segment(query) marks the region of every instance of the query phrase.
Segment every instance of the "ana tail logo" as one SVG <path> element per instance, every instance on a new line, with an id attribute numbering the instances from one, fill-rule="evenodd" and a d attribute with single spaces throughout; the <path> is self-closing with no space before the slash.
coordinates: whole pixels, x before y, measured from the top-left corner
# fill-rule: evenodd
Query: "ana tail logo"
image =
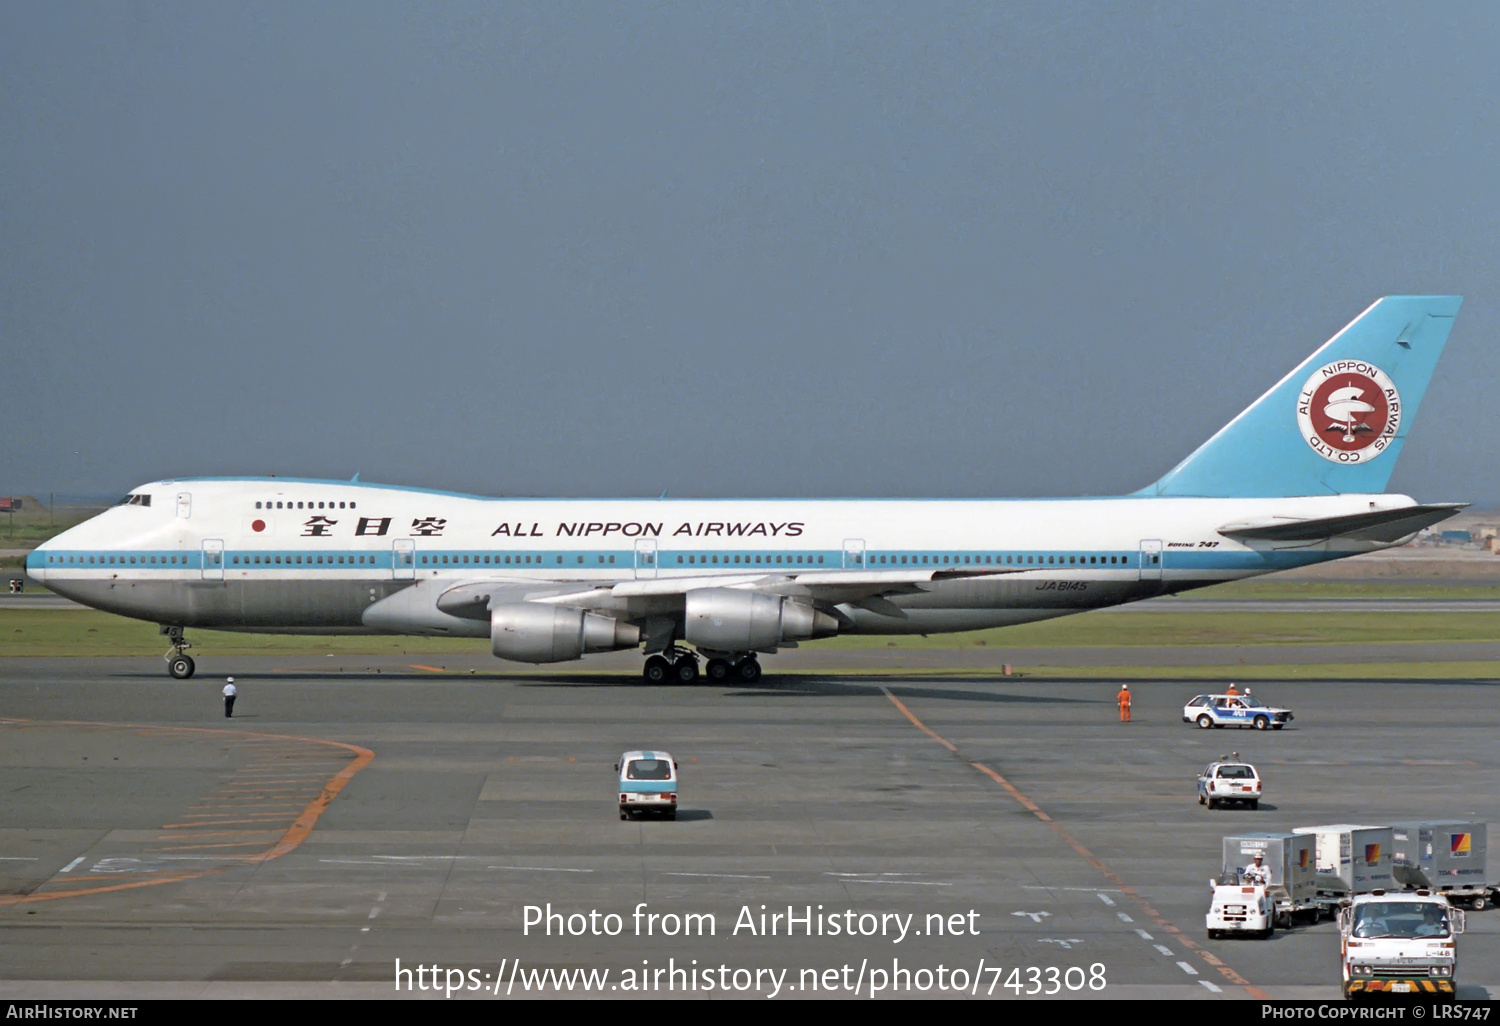
<path id="1" fill-rule="evenodd" d="M 1307 380 L 1297 398 L 1297 419 L 1302 436 L 1314 451 L 1331 462 L 1349 464 L 1365 462 L 1382 454 L 1396 435 L 1401 420 L 1401 401 L 1393 381 L 1384 371 L 1370 363 L 1354 360 L 1340 360 L 1318 369 Z"/>

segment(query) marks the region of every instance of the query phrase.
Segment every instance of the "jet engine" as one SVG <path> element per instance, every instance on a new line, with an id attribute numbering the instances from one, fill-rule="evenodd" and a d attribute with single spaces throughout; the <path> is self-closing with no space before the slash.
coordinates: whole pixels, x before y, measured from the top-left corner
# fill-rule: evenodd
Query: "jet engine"
<path id="1" fill-rule="evenodd" d="M 598 652 L 633 647 L 640 643 L 640 631 L 634 625 L 577 608 L 535 603 L 498 604 L 491 612 L 492 651 L 497 657 L 518 662 L 545 663 L 578 659 L 586 652 Z"/>
<path id="2" fill-rule="evenodd" d="M 807 603 L 790 598 L 731 589 L 700 589 L 687 592 L 685 600 L 685 640 L 703 649 L 728 652 L 762 651 L 772 649 L 781 643 L 837 633 L 838 621 L 832 616 L 817 610 Z"/>

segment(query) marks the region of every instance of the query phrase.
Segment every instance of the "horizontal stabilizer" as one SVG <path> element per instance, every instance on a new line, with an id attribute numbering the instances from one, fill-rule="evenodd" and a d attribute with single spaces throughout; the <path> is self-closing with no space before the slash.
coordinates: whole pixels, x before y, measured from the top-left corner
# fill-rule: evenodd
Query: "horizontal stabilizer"
<path id="1" fill-rule="evenodd" d="M 1217 529 L 1221 535 L 1243 541 L 1314 542 L 1344 537 L 1376 542 L 1393 542 L 1455 515 L 1468 505 L 1463 503 L 1419 505 L 1333 517 L 1300 520 L 1286 519 L 1228 524 Z"/>

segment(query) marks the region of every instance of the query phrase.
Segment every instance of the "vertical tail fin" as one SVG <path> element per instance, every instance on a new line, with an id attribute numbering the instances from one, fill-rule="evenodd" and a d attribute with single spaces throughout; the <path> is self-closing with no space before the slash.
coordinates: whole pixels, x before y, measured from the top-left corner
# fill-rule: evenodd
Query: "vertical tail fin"
<path id="1" fill-rule="evenodd" d="M 1461 303 L 1461 296 L 1394 296 L 1380 299 L 1160 480 L 1135 494 L 1150 496 L 1267 497 L 1337 493 L 1378 493 L 1384 491 Z"/>

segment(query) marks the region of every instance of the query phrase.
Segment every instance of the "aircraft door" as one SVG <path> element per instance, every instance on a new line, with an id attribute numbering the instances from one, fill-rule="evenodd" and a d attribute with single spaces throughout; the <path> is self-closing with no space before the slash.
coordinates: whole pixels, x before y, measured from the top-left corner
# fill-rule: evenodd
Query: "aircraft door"
<path id="1" fill-rule="evenodd" d="M 1163 565 L 1163 544 L 1161 540 L 1142 540 L 1140 544 L 1139 559 L 1140 580 L 1161 580 Z"/>
<path id="2" fill-rule="evenodd" d="M 413 580 L 415 576 L 415 544 L 413 539 L 395 539 L 393 542 L 392 557 L 393 580 Z"/>
<path id="3" fill-rule="evenodd" d="M 655 539 L 636 539 L 635 548 L 635 578 L 640 579 L 655 579 L 658 575 L 658 547 Z"/>
<path id="4" fill-rule="evenodd" d="M 217 539 L 205 539 L 202 543 L 201 577 L 205 580 L 223 581 L 224 577 L 224 541 Z"/>
<path id="5" fill-rule="evenodd" d="M 863 540 L 857 539 L 846 539 L 843 543 L 843 568 L 848 569 L 866 569 L 865 552 L 865 544 Z"/>
<path id="6" fill-rule="evenodd" d="M 184 492 L 177 495 L 176 517 L 184 519 L 190 518 L 191 514 L 191 494 Z"/>

